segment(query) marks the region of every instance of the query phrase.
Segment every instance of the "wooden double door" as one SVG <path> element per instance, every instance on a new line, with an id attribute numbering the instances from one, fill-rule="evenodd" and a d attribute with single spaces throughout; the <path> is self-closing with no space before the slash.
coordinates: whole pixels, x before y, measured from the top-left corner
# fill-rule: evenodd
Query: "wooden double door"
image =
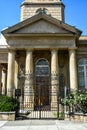
<path id="1" fill-rule="evenodd" d="M 49 105 L 50 105 L 50 84 L 49 77 L 36 77 L 36 81 L 35 90 L 35 106 L 38 107 L 45 107 Z"/>

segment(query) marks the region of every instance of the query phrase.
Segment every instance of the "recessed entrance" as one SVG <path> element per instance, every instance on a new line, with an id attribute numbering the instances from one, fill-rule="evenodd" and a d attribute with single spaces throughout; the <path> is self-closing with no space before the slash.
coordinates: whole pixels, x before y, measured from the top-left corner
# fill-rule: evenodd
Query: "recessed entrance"
<path id="1" fill-rule="evenodd" d="M 35 100 L 34 98 L 35 102 L 35 110 L 50 110 L 50 98 L 49 93 L 50 95 L 50 71 L 49 62 L 45 59 L 40 59 L 36 62 L 35 69 Z"/>

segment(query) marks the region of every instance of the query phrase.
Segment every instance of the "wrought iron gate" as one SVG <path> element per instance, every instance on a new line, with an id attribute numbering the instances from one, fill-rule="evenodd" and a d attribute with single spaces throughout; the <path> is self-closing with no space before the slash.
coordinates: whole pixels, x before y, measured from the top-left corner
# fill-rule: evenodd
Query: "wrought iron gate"
<path id="1" fill-rule="evenodd" d="M 51 109 L 51 100 L 53 95 L 51 91 L 51 86 L 50 79 L 49 77 L 39 76 L 35 78 L 36 83 L 34 85 L 34 93 L 30 92 L 31 94 L 32 99 L 34 96 L 33 109 L 31 109 L 32 102 L 31 101 L 25 102 L 27 101 L 24 101 L 24 93 L 20 99 L 20 116 L 21 116 L 28 119 L 42 119 L 55 118 L 53 119 L 58 118 L 58 114 L 59 110 L 58 111 L 58 106 L 55 107 L 57 108 L 53 109 L 55 110 Z M 26 94 L 28 94 L 28 93 L 25 94 L 26 96 L 30 96 Z M 27 103 L 27 105 L 25 108 L 25 104 Z M 56 104 L 58 104 L 57 102 Z M 55 93 L 54 94 L 55 96 Z"/>
<path id="2" fill-rule="evenodd" d="M 22 89 L 22 94 L 19 99 L 20 103 L 20 108 L 19 112 L 22 117 L 29 119 L 49 119 L 47 118 L 55 119 L 60 117 L 60 113 L 63 112 L 63 107 L 61 105 L 61 97 L 59 97 L 59 85 L 58 83 L 59 79 L 58 75 L 50 75 L 49 63 L 46 60 L 42 59 L 38 61 L 36 65 L 35 76 L 36 77 L 32 77 L 32 75 L 27 75 L 27 79 L 26 77 L 23 84 L 21 91 Z M 33 78 L 33 84 L 29 84 L 31 83 L 28 81 L 32 80 Z M 26 86 L 28 88 L 26 92 L 25 90 Z M 24 84 L 27 83 L 26 85 Z M 23 80 L 22 78 L 21 80 Z M 25 81 L 26 79 L 26 83 Z"/>
<path id="3" fill-rule="evenodd" d="M 63 106 L 61 104 L 60 100 L 61 100 L 58 96 L 57 94 L 57 102 L 54 101 L 53 103 L 58 104 L 52 108 L 51 104 L 52 106 L 51 101 L 52 99 L 55 94 L 55 91 L 53 94 L 52 90 L 52 86 L 50 81 L 50 77 L 39 76 L 35 78 L 38 78 L 34 80 L 37 82 L 34 85 L 34 93 L 30 92 L 31 93 L 31 97 L 34 98 L 33 107 L 33 109 L 31 109 L 32 103 L 31 101 L 24 101 L 24 94 L 20 97 L 19 102 L 20 100 L 20 106 L 19 115 L 23 117 L 25 119 L 57 119 L 61 117 L 61 114 L 63 114 L 64 110 Z M 29 96 L 28 92 L 27 94 L 26 92 L 26 96 Z M 27 103 L 27 105 L 25 108 L 25 104 Z M 23 87 L 24 89 L 24 86 Z"/>

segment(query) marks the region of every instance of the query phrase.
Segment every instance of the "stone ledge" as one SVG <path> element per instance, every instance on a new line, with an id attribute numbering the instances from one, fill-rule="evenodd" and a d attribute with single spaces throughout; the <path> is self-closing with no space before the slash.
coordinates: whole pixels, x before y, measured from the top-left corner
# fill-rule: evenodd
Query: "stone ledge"
<path id="1" fill-rule="evenodd" d="M 4 121 L 2 120 L 7 121 L 14 121 L 15 119 L 15 112 L 0 112 L 0 120 L 1 120 Z"/>
<path id="2" fill-rule="evenodd" d="M 87 122 L 87 114 L 79 113 L 73 113 L 75 114 L 71 113 L 73 114 L 65 113 L 65 120 L 69 120 L 73 121 L 71 120 L 76 121 L 80 121 Z"/>

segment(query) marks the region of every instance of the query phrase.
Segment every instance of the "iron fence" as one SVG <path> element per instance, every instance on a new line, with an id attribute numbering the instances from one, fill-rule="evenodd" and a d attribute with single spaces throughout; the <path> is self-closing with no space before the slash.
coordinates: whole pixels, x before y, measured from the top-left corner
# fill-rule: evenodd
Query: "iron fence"
<path id="1" fill-rule="evenodd" d="M 59 91 L 59 86 L 58 82 L 55 82 L 55 78 L 52 79 L 53 81 L 52 83 L 51 78 L 51 77 L 52 76 L 48 77 L 41 76 L 39 77 L 40 76 L 33 78 L 33 83 L 32 85 L 29 81 L 26 87 L 24 83 L 23 82 L 21 90 L 18 90 L 20 94 L 15 96 L 18 98 L 20 105 L 19 112 L 19 116 L 23 117 L 25 119 L 57 119 L 59 118 L 64 119 L 64 107 L 62 103 L 61 102 L 61 97 Z M 27 88 L 25 92 L 25 87 Z M 58 78 L 57 76 L 56 81 Z M 29 80 L 28 77 L 27 80 Z M 62 95 L 64 94 L 63 92 Z"/>

